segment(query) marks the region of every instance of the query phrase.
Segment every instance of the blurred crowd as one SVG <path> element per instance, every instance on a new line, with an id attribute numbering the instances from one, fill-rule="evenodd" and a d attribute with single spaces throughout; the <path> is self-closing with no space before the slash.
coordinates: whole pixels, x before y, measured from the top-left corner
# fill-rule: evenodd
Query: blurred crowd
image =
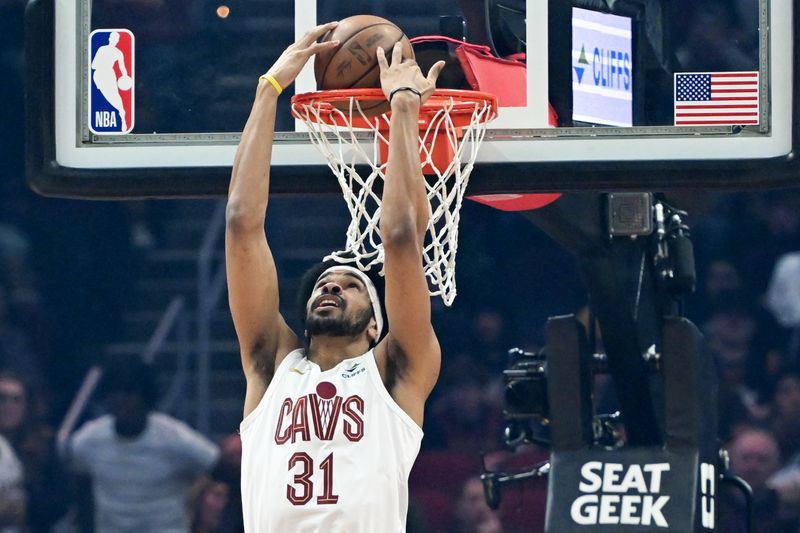
<path id="1" fill-rule="evenodd" d="M 136 361 L 115 361 L 104 381 L 101 410 L 70 437 L 59 439 L 55 433 L 84 373 L 121 329 L 121 314 L 141 249 L 156 245 L 153 229 L 145 221 L 154 214 L 142 203 L 93 203 L 39 198 L 24 186 L 23 121 L 22 0 L 0 0 L 0 60 L 6 79 L 0 87 L 4 128 L 0 129 L 0 523 L 0 532 L 124 531 L 148 523 L 157 531 L 227 532 L 242 531 L 238 484 L 241 444 L 236 433 L 212 440 L 155 408 L 151 370 Z M 468 203 L 463 209 L 458 275 L 460 293 L 452 309 L 435 308 L 434 320 L 444 354 L 442 377 L 427 407 L 423 448 L 411 478 L 410 532 L 419 533 L 509 533 L 542 530 L 546 481 L 534 481 L 507 492 L 499 511 L 491 511 L 485 502 L 479 476 L 482 464 L 491 469 L 524 469 L 547 458 L 546 450 L 532 447 L 513 453 L 502 450 L 502 375 L 509 347 L 541 348 L 546 317 L 581 311 L 587 299 L 572 258 L 521 217 Z M 755 495 L 756 531 L 800 532 L 800 194 L 798 190 L 676 195 L 673 204 L 688 211 L 697 262 L 698 286 L 686 304 L 686 313 L 702 330 L 718 369 L 720 440 L 730 453 L 731 472 L 748 481 Z M 752 69 L 758 26 L 741 12 L 753 12 L 751 0 L 716 1 L 697 12 L 694 2 L 683 12 L 692 42 L 676 48 L 681 63 L 698 67 Z M 743 501 L 732 491 L 719 504 L 722 532 L 744 531 Z M 159 0 L 141 3 L 155 10 Z M 697 49 L 705 56 L 691 58 Z"/>
<path id="2" fill-rule="evenodd" d="M 164 413 L 153 411 L 152 390 L 141 390 L 145 377 L 127 381 L 101 393 L 102 407 L 67 442 L 59 442 L 55 433 L 78 383 L 68 376 L 81 376 L 93 359 L 79 351 L 99 350 L 102 339 L 62 337 L 58 330 L 81 322 L 54 320 L 57 308 L 43 282 L 44 271 L 34 256 L 44 253 L 24 225 L 0 216 L 0 434 L 0 524 L 12 531 L 90 531 L 92 523 L 122 506 L 122 521 L 131 510 L 118 503 L 129 501 L 145 507 L 149 496 L 156 496 L 153 505 L 170 504 L 191 531 L 236 531 L 240 524 L 238 473 L 241 446 L 236 433 L 212 441 Z M 547 458 L 546 450 L 530 446 L 515 453 L 503 450 L 502 371 L 508 364 L 508 348 L 540 349 L 547 316 L 581 311 L 587 298 L 571 257 L 521 217 L 470 204 L 464 206 L 462 245 L 459 251 L 459 296 L 451 309 L 436 308 L 434 318 L 444 353 L 442 376 L 427 408 L 423 448 L 411 477 L 410 532 L 509 532 L 541 530 L 544 514 L 546 480 L 536 480 L 507 491 L 499 511 L 486 507 L 480 480 L 482 453 L 486 468 L 519 472 Z M 718 367 L 720 439 L 730 454 L 731 472 L 744 478 L 754 490 L 757 531 L 800 531 L 800 370 L 800 191 L 779 191 L 715 194 L 691 198 L 690 223 L 697 261 L 698 287 L 685 304 L 686 315 L 701 328 Z M 719 506 L 723 532 L 743 531 L 744 504 L 737 492 L 725 492 Z M 78 258 L 50 254 L 51 260 L 66 263 Z M 65 273 L 47 283 L 70 283 Z M 138 443 L 149 451 L 146 458 L 135 452 Z M 141 370 L 126 370 L 122 376 L 142 376 Z M 129 369 L 132 362 L 117 362 L 112 367 Z M 598 380 L 598 397 L 608 384 Z M 158 466 L 167 456 L 171 469 Z M 180 436 L 180 453 L 171 448 Z M 134 238 L 128 235 L 128 246 L 135 251 Z M 112 301 L 114 293 L 96 292 Z M 111 388 L 115 381 L 108 375 L 104 382 Z M 42 201 L 29 196 L 32 206 Z M 680 194 L 672 202 L 681 206 Z"/>
<path id="3" fill-rule="evenodd" d="M 674 194 L 668 200 L 689 210 L 697 264 L 697 289 L 685 302 L 685 314 L 704 332 L 707 348 L 715 360 L 719 385 L 719 439 L 729 452 L 731 472 L 743 478 L 754 489 L 756 531 L 800 532 L 800 344 L 800 191 L 782 190 L 762 193 Z M 504 422 L 502 415 L 502 370 L 509 362 L 505 352 L 515 345 L 531 351 L 542 347 L 545 316 L 571 312 L 580 314 L 586 296 L 573 290 L 581 286 L 569 256 L 561 256 L 557 247 L 538 235 L 528 222 L 510 216 L 493 217 L 467 205 L 464 225 L 484 214 L 481 224 L 498 224 L 504 231 L 486 231 L 482 246 L 496 247 L 486 272 L 471 272 L 465 286 L 485 285 L 487 293 L 503 294 L 501 301 L 481 297 L 464 303 L 465 313 L 459 314 L 459 301 L 445 317 L 443 349 L 445 356 L 441 379 L 430 404 L 422 455 L 424 469 L 416 468 L 411 479 L 426 487 L 448 470 L 464 484 L 444 502 L 421 492 L 419 501 L 431 516 L 450 516 L 455 531 L 520 531 L 541 530 L 544 513 L 544 479 L 527 483 L 517 495 L 512 488 L 497 513 L 489 513 L 482 502 L 469 507 L 476 514 L 462 526 L 460 498 L 467 498 L 480 466 L 480 452 L 485 452 L 487 467 L 523 471 L 545 458 L 544 449 L 529 448 L 513 454 L 499 451 Z M 744 502 L 738 492 L 725 490 L 719 508 L 722 532 L 744 532 Z M 459 250 L 459 265 L 487 258 L 482 254 L 472 258 L 477 232 L 464 228 L 465 251 Z M 601 401 L 608 392 L 609 382 L 599 375 L 595 385 L 595 398 L 613 409 L 614 401 Z M 555 286 L 549 289 L 529 286 L 540 284 Z M 554 263 L 561 272 L 551 272 Z M 429 531 L 445 531 L 437 526 Z"/>

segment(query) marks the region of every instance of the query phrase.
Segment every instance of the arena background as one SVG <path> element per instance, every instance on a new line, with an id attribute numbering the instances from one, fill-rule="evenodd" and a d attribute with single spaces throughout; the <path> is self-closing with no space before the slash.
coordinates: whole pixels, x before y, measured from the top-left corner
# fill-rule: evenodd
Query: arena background
<path id="1" fill-rule="evenodd" d="M 96 202 L 43 198 L 27 188 L 24 177 L 24 117 L 23 0 L 0 0 L 1 121 L 0 160 L 0 369 L 7 372 L 0 377 L 0 432 L 14 447 L 24 467 L 28 509 L 25 521 L 31 531 L 90 531 L 85 511 L 88 493 L 72 483 L 56 452 L 55 435 L 88 370 L 112 357 L 136 356 L 147 350 L 154 330 L 164 332 L 163 344 L 153 356 L 161 393 L 179 390 L 168 410 L 217 442 L 235 465 L 237 425 L 244 391 L 235 339 L 224 299 L 203 314 L 202 284 L 209 281 L 201 255 L 213 264 L 222 253 L 219 241 L 203 247 L 210 221 L 219 210 L 219 200 L 167 200 Z M 531 447 L 513 455 L 502 451 L 501 374 L 509 347 L 536 349 L 542 345 L 546 317 L 583 311 L 587 298 L 572 257 L 522 217 L 468 202 L 463 209 L 458 275 L 459 294 L 452 309 L 436 308 L 434 318 L 443 353 L 442 377 L 427 408 L 423 449 L 412 476 L 409 532 L 471 532 L 477 523 L 494 524 L 475 479 L 480 471 L 479 453 L 487 452 L 489 465 L 522 468 L 546 457 L 546 450 Z M 720 381 L 720 437 L 731 453 L 733 471 L 754 486 L 757 531 L 798 531 L 800 498 L 796 491 L 770 488 L 800 486 L 800 461 L 800 377 L 796 369 L 800 332 L 788 316 L 775 316 L 764 304 L 776 264 L 800 250 L 800 195 L 796 189 L 734 192 L 674 191 L 668 198 L 688 213 L 697 261 L 698 285 L 686 308 L 687 315 L 702 329 L 717 361 Z M 310 261 L 338 245 L 349 218 L 337 196 L 279 196 L 270 201 L 269 220 L 281 220 L 282 232 L 270 238 L 283 280 L 283 302 L 291 302 L 293 283 Z M 541 479 L 508 492 L 491 531 L 540 531 L 543 523 L 545 484 Z M 199 495 L 191 500 L 192 510 L 213 526 L 218 515 L 226 517 L 214 531 L 235 531 L 237 487 L 234 475 L 215 485 L 198 481 L 197 491 L 219 490 L 225 503 L 199 512 L 210 500 Z M 742 503 L 734 497 L 719 501 L 721 532 L 742 531 Z M 704 11 L 700 19 L 725 32 L 728 18 L 720 15 L 735 3 L 717 0 L 683 6 Z M 751 61 L 754 49 L 716 50 L 737 69 L 737 61 Z M 197 349 L 206 349 L 212 362 L 211 376 L 196 370 Z M 78 423 L 104 413 L 101 401 L 93 400 Z M 608 383 L 598 382 L 599 395 L 613 411 L 613 394 Z M 208 320 L 208 337 L 195 344 L 199 320 Z M 210 397 L 197 397 L 197 380 L 209 380 Z M 23 409 L 13 401 L 20 384 L 27 393 Z M 169 329 L 157 329 L 167 310 L 175 320 Z"/>

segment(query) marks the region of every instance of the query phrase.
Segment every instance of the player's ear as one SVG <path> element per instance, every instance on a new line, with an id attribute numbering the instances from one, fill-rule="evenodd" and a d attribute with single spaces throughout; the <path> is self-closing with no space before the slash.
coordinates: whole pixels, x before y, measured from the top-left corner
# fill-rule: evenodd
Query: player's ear
<path id="1" fill-rule="evenodd" d="M 369 322 L 367 329 L 367 333 L 368 339 L 370 346 L 374 346 L 378 340 L 378 334 L 377 323 L 374 317 L 372 317 Z"/>

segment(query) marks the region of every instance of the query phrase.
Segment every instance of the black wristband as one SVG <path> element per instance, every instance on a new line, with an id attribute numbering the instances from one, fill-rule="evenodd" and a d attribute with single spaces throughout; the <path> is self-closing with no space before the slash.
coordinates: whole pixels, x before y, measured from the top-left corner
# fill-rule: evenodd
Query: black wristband
<path id="1" fill-rule="evenodd" d="M 389 99 L 389 103 L 391 104 L 393 98 L 396 93 L 403 91 L 407 91 L 411 92 L 415 94 L 420 98 L 421 103 L 422 93 L 416 89 L 411 87 L 401 87 L 395 89 L 390 92 Z"/>

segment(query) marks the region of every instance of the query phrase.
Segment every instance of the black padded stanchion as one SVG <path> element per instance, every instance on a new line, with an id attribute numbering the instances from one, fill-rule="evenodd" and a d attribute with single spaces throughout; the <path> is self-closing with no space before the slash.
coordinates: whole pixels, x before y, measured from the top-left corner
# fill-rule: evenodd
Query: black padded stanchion
<path id="1" fill-rule="evenodd" d="M 716 499 L 719 469 L 719 444 L 717 440 L 717 385 L 712 358 L 705 348 L 702 335 L 693 323 L 682 317 L 668 317 L 665 321 L 663 332 L 663 360 L 662 371 L 666 382 L 665 393 L 666 426 L 665 431 L 667 447 L 671 449 L 696 449 L 699 459 L 698 481 L 696 490 L 695 531 L 714 531 L 717 516 Z"/>
<path id="2" fill-rule="evenodd" d="M 661 365 L 653 369 L 664 377 L 664 446 L 579 446 L 585 441 L 579 429 L 592 406 L 580 400 L 585 397 L 586 371 L 592 360 L 581 353 L 581 347 L 572 331 L 576 323 L 572 317 L 559 317 L 548 322 L 548 394 L 550 405 L 559 407 L 551 410 L 550 419 L 552 447 L 545 532 L 550 533 L 608 532 L 619 533 L 667 532 L 672 533 L 710 533 L 716 531 L 715 495 L 717 482 L 715 388 L 709 358 L 703 349 L 701 336 L 694 325 L 682 318 L 666 318 L 663 330 L 663 351 L 660 357 Z"/>
<path id="3" fill-rule="evenodd" d="M 551 318 L 547 323 L 546 330 L 547 338 L 559 339 L 558 343 L 549 344 L 547 373 L 548 387 L 548 404 L 555 407 L 555 414 L 549 422 L 552 450 L 576 450 L 588 448 L 592 441 L 591 372 L 588 345 L 583 327 L 572 315 Z"/>
<path id="4" fill-rule="evenodd" d="M 652 403 L 653 390 L 647 376 L 647 369 L 641 354 L 656 341 L 660 328 L 660 310 L 655 293 L 650 262 L 646 260 L 650 248 L 646 239 L 609 239 L 605 219 L 607 207 L 605 195 L 596 193 L 575 193 L 564 196 L 556 202 L 537 210 L 525 212 L 525 216 L 567 250 L 575 254 L 583 278 L 590 294 L 590 304 L 601 328 L 610 371 L 614 379 L 623 417 L 629 422 L 628 439 L 633 445 L 654 446 L 662 444 L 661 436 L 657 421 L 661 416 Z"/>

